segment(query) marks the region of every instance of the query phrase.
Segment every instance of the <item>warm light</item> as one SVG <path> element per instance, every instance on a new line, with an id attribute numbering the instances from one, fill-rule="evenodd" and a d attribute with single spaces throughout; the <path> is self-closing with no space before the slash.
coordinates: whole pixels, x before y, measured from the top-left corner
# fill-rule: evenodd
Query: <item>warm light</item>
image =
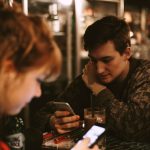
<path id="1" fill-rule="evenodd" d="M 127 23 L 131 23 L 132 21 L 132 16 L 130 12 L 124 12 L 124 16 L 125 20 Z"/>
<path id="2" fill-rule="evenodd" d="M 81 53 L 80 53 L 82 58 L 88 58 L 88 51 L 82 50 L 81 49 Z"/>
<path id="3" fill-rule="evenodd" d="M 130 34 L 130 37 L 133 37 L 134 34 L 131 30 L 129 34 Z"/>
<path id="4" fill-rule="evenodd" d="M 57 1 L 63 5 L 68 6 L 70 6 L 72 4 L 72 0 L 59 0 Z"/>

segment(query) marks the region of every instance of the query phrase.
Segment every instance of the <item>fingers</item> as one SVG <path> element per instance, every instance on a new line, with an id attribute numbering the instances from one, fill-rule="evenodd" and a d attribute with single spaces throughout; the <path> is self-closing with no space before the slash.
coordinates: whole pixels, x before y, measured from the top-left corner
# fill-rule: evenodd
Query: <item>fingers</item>
<path id="1" fill-rule="evenodd" d="M 69 132 L 74 128 L 77 128 L 81 126 L 80 116 L 76 115 L 72 116 L 67 116 L 71 114 L 70 113 L 66 111 L 57 111 L 56 110 L 55 115 L 53 118 L 53 124 L 58 133 L 62 133 L 60 134 L 64 133 Z"/>
<path id="2" fill-rule="evenodd" d="M 80 119 L 80 116 L 76 115 L 68 117 L 65 117 L 60 120 L 64 123 L 72 122 L 76 121 Z"/>
<path id="3" fill-rule="evenodd" d="M 86 64 L 83 69 L 84 70 L 82 70 L 84 74 L 87 74 L 88 68 L 88 64 Z"/>
<path id="4" fill-rule="evenodd" d="M 86 76 L 87 74 L 87 70 L 84 68 L 82 71 L 83 75 L 82 73 L 82 76 Z"/>
<path id="5" fill-rule="evenodd" d="M 99 150 L 98 146 L 96 145 L 95 144 L 93 148 L 88 148 L 89 142 L 90 142 L 90 138 L 86 138 L 82 140 L 82 145 L 85 145 L 87 147 L 86 150 L 89 150 L 87 149 L 92 150 Z"/>
<path id="6" fill-rule="evenodd" d="M 90 148 L 88 147 L 90 140 L 89 138 L 85 138 L 85 139 L 79 141 L 71 150 L 81 150 L 79 149 L 84 150 L 99 150 L 98 146 L 96 145 L 92 148 Z"/>
<path id="7" fill-rule="evenodd" d="M 82 141 L 83 144 L 88 145 L 89 141 L 90 143 L 90 138 L 84 138 Z"/>
<path id="8" fill-rule="evenodd" d="M 57 111 L 53 114 L 57 117 L 62 117 L 70 115 L 70 112 L 68 111 Z"/>
<path id="9" fill-rule="evenodd" d="M 95 146 L 91 149 L 94 150 L 99 150 L 99 149 L 98 145 L 93 145 Z"/>
<path id="10" fill-rule="evenodd" d="M 55 128 L 57 131 L 57 132 L 61 134 L 69 132 L 76 128 L 80 127 L 80 122 L 73 122 L 73 123 L 59 124 L 55 124 Z"/>
<path id="11" fill-rule="evenodd" d="M 86 64 L 82 71 L 84 75 L 87 75 L 87 77 L 90 73 L 90 75 L 94 73 L 95 75 L 96 70 L 95 65 L 94 67 L 93 62 L 89 61 L 88 64 Z"/>
<path id="12" fill-rule="evenodd" d="M 68 117 L 57 119 L 55 123 L 55 127 L 56 129 L 69 130 L 73 128 L 77 128 L 81 126 L 81 124 L 79 120 L 79 117 L 75 118 L 77 117 L 75 116 L 71 117 Z"/>
<path id="13" fill-rule="evenodd" d="M 55 124 L 55 127 L 61 129 L 68 129 L 80 127 L 80 122 L 78 121 L 76 122 L 69 123 L 61 124 Z"/>
<path id="14" fill-rule="evenodd" d="M 88 148 L 88 144 L 90 140 L 91 139 L 88 138 L 81 140 L 77 142 L 77 144 L 73 147 L 74 148 L 70 150 L 81 150 L 79 149 L 84 150 L 91 150 Z"/>
<path id="15" fill-rule="evenodd" d="M 59 115 L 55 116 L 56 118 L 56 122 L 59 124 L 67 123 L 77 121 L 80 119 L 80 116 L 76 115 L 72 116 L 68 116 L 62 115 L 60 118 L 60 114 L 58 118 L 58 116 Z"/>
<path id="16" fill-rule="evenodd" d="M 68 130 L 64 129 L 66 130 L 57 128 L 57 132 L 60 134 L 65 134 L 63 133 L 71 132 L 73 130 L 69 130 L 68 128 Z"/>
<path id="17" fill-rule="evenodd" d="M 88 83 L 88 77 L 87 73 L 85 69 L 83 69 L 82 79 L 87 86 Z"/>
<path id="18" fill-rule="evenodd" d="M 62 123 L 75 121 L 80 119 L 81 118 L 77 115 L 70 116 L 70 112 L 66 111 L 56 111 L 52 117 L 50 117 L 54 119 L 52 119 L 54 123 L 55 122 L 59 122 Z"/>

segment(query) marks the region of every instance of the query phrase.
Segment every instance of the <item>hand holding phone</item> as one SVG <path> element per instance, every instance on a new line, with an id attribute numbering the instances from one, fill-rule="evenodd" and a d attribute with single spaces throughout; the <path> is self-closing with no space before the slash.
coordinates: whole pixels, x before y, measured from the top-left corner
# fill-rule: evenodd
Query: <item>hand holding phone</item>
<path id="1" fill-rule="evenodd" d="M 93 125 L 83 136 L 83 138 L 90 138 L 90 142 L 88 146 L 90 147 L 90 148 L 94 146 L 101 137 L 102 139 L 102 135 L 103 136 L 105 132 L 105 128 L 95 125 Z"/>
<path id="2" fill-rule="evenodd" d="M 71 150 L 99 150 L 98 146 L 96 145 L 91 148 L 88 147 L 88 144 L 90 140 L 87 138 L 84 139 L 76 144 Z"/>
<path id="3" fill-rule="evenodd" d="M 49 103 L 50 107 L 53 109 L 54 113 L 51 117 L 50 119 L 51 125 L 52 126 L 56 129 L 59 134 L 60 132 L 60 134 L 69 132 L 75 129 L 80 127 L 81 125 L 80 116 L 76 115 L 71 107 L 68 103 L 64 102 L 54 102 L 54 101 Z M 68 112 L 65 112 L 66 111 Z"/>
<path id="4" fill-rule="evenodd" d="M 52 105 L 53 110 L 58 111 L 62 111 L 60 110 L 64 111 L 67 111 L 71 113 L 73 115 L 77 115 L 75 113 L 69 104 L 70 103 L 64 102 L 58 102 L 54 101 L 49 103 L 51 104 L 49 105 Z"/>

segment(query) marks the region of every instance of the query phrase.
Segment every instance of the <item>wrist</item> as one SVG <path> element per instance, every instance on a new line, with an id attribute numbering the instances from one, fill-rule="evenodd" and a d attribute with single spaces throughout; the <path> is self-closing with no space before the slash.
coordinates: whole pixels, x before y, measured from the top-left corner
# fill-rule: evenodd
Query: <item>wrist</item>
<path id="1" fill-rule="evenodd" d="M 96 95 L 103 90 L 106 89 L 106 86 L 101 85 L 95 82 L 95 83 L 92 84 L 90 88 L 93 94 Z"/>

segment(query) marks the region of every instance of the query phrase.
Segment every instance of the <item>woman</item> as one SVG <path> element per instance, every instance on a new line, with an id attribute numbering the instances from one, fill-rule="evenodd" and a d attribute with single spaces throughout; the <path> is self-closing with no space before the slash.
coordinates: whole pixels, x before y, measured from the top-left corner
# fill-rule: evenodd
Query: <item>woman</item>
<path id="1" fill-rule="evenodd" d="M 50 33 L 43 22 L 37 18 L 29 18 L 20 13 L 4 10 L 0 12 L 0 71 L 0 77 L 1 81 L 0 88 L 0 117 L 3 117 L 5 114 L 12 115 L 19 113 L 22 108 L 34 97 L 39 97 L 41 94 L 40 82 L 46 78 L 50 73 L 51 79 L 57 77 L 60 71 L 61 57 L 60 52 L 57 47 Z M 34 25 L 38 23 L 40 27 L 39 28 Z"/>
<path id="2" fill-rule="evenodd" d="M 41 90 L 40 83 L 48 79 L 52 81 L 59 75 L 61 66 L 61 55 L 59 50 L 56 44 L 53 39 L 49 30 L 45 23 L 37 17 L 27 17 L 21 13 L 14 12 L 6 10 L 0 10 L 0 77 L 1 81 L 0 88 L 0 117 L 6 115 L 14 115 L 20 112 L 23 107 L 30 102 L 33 97 L 39 97 L 41 94 Z M 2 140 L 2 134 L 0 131 L 0 150 L 7 150 L 9 149 L 6 144 Z M 88 150 L 88 140 L 85 140 L 79 144 L 84 147 L 83 150 Z M 78 150 L 79 143 L 74 149 Z M 97 149 L 95 146 L 92 150 Z"/>

